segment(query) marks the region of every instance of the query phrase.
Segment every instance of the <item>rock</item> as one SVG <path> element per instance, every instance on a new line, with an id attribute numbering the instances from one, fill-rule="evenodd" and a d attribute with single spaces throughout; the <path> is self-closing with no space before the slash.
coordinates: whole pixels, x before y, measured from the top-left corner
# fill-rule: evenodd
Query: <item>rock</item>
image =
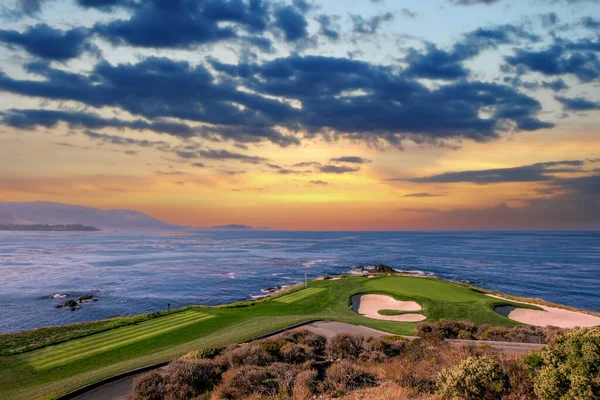
<path id="1" fill-rule="evenodd" d="M 359 266 L 354 267 L 354 270 L 359 271 L 364 271 L 365 269 L 366 268 L 362 265 L 357 265 Z"/>
<path id="2" fill-rule="evenodd" d="M 55 306 L 57 308 L 69 308 L 73 311 L 79 308 L 79 305 L 76 300 L 70 299 L 62 303 Z"/>
<path id="3" fill-rule="evenodd" d="M 78 300 L 79 303 L 87 303 L 97 301 L 99 300 L 92 295 L 86 295 L 81 297 Z"/>
<path id="4" fill-rule="evenodd" d="M 460 281 L 462 282 L 462 283 L 470 285 L 475 285 L 479 282 L 472 280 L 464 279 Z"/>
<path id="5" fill-rule="evenodd" d="M 394 269 L 387 265 L 383 264 L 378 264 L 373 268 L 367 271 L 370 273 L 396 273 L 396 271 Z"/>

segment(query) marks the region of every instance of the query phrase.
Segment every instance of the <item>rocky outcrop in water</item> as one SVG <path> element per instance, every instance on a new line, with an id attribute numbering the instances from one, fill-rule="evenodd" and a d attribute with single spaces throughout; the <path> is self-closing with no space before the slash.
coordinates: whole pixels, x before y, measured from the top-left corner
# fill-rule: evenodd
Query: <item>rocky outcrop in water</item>
<path id="1" fill-rule="evenodd" d="M 387 265 L 383 264 L 378 264 L 373 268 L 368 270 L 369 273 L 395 273 L 398 272 L 391 267 Z"/>

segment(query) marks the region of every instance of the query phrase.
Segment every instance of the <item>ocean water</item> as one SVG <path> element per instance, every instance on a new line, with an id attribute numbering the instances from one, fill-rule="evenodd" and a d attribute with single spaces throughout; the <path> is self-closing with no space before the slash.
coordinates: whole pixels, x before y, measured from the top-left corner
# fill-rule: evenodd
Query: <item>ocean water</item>
<path id="1" fill-rule="evenodd" d="M 78 232 L 74 233 L 0 232 L 0 332 L 4 333 L 55 325 L 149 312 L 193 304 L 215 305 L 248 299 L 270 286 L 295 284 L 303 281 L 305 271 L 310 279 L 321 275 L 346 273 L 359 264 L 370 265 L 384 263 L 398 269 L 415 271 L 457 281 L 472 280 L 482 287 L 528 297 L 536 297 L 600 312 L 600 232 L 287 232 L 253 231 L 202 231 L 137 233 L 129 232 Z M 100 300 L 75 311 L 54 308 L 62 299 L 48 297 L 54 295 L 77 297 L 92 293 Z"/>

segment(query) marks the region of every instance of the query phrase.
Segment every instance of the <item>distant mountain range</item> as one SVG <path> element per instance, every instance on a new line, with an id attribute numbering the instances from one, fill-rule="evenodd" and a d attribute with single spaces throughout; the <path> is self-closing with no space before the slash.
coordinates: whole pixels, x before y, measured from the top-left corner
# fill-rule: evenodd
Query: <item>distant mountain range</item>
<path id="1" fill-rule="evenodd" d="M 40 226 L 79 225 L 106 230 L 131 230 L 187 228 L 182 226 L 167 223 L 137 211 L 123 209 L 113 210 L 102 210 L 94 208 L 51 202 L 0 202 L 0 226 L 13 226 L 12 230 L 17 230 L 15 226 L 32 225 L 39 226 L 28 230 L 64 230 L 59 228 L 51 229 Z M 254 228 L 241 224 L 231 224 L 229 225 L 215 226 L 204 229 L 243 230 L 250 230 Z M 23 227 L 18 230 L 27 230 Z"/>
<path id="2" fill-rule="evenodd" d="M 83 225 L 105 230 L 110 229 L 128 230 L 139 229 L 173 229 L 181 226 L 166 223 L 137 211 L 127 210 L 103 210 L 87 207 L 48 202 L 0 202 L 0 225 Z"/>

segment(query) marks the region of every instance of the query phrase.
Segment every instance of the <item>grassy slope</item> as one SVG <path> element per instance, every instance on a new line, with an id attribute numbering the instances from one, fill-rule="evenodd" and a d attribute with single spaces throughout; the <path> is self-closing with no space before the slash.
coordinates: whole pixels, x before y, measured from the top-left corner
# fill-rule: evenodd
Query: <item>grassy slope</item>
<path id="1" fill-rule="evenodd" d="M 349 277 L 336 281 L 315 281 L 310 283 L 310 287 L 257 302 L 245 307 L 189 307 L 184 312 L 143 322 L 138 325 L 120 328 L 17 355 L 0 357 L 0 399 L 29 399 L 48 398 L 94 381 L 125 371 L 174 358 L 197 348 L 220 346 L 247 339 L 311 319 L 327 319 L 362 325 L 399 334 L 411 334 L 416 324 L 368 319 L 354 313 L 350 305 L 350 296 L 360 293 L 376 293 L 389 294 L 400 300 L 413 300 L 421 304 L 429 322 L 440 319 L 470 320 L 478 324 L 514 326 L 514 322 L 503 317 L 493 311 L 494 307 L 508 302 L 488 297 L 464 287 L 440 280 L 411 277 L 381 277 L 370 279 L 359 277 Z M 211 318 L 198 317 L 198 321 L 191 317 L 193 311 L 208 314 Z"/>

